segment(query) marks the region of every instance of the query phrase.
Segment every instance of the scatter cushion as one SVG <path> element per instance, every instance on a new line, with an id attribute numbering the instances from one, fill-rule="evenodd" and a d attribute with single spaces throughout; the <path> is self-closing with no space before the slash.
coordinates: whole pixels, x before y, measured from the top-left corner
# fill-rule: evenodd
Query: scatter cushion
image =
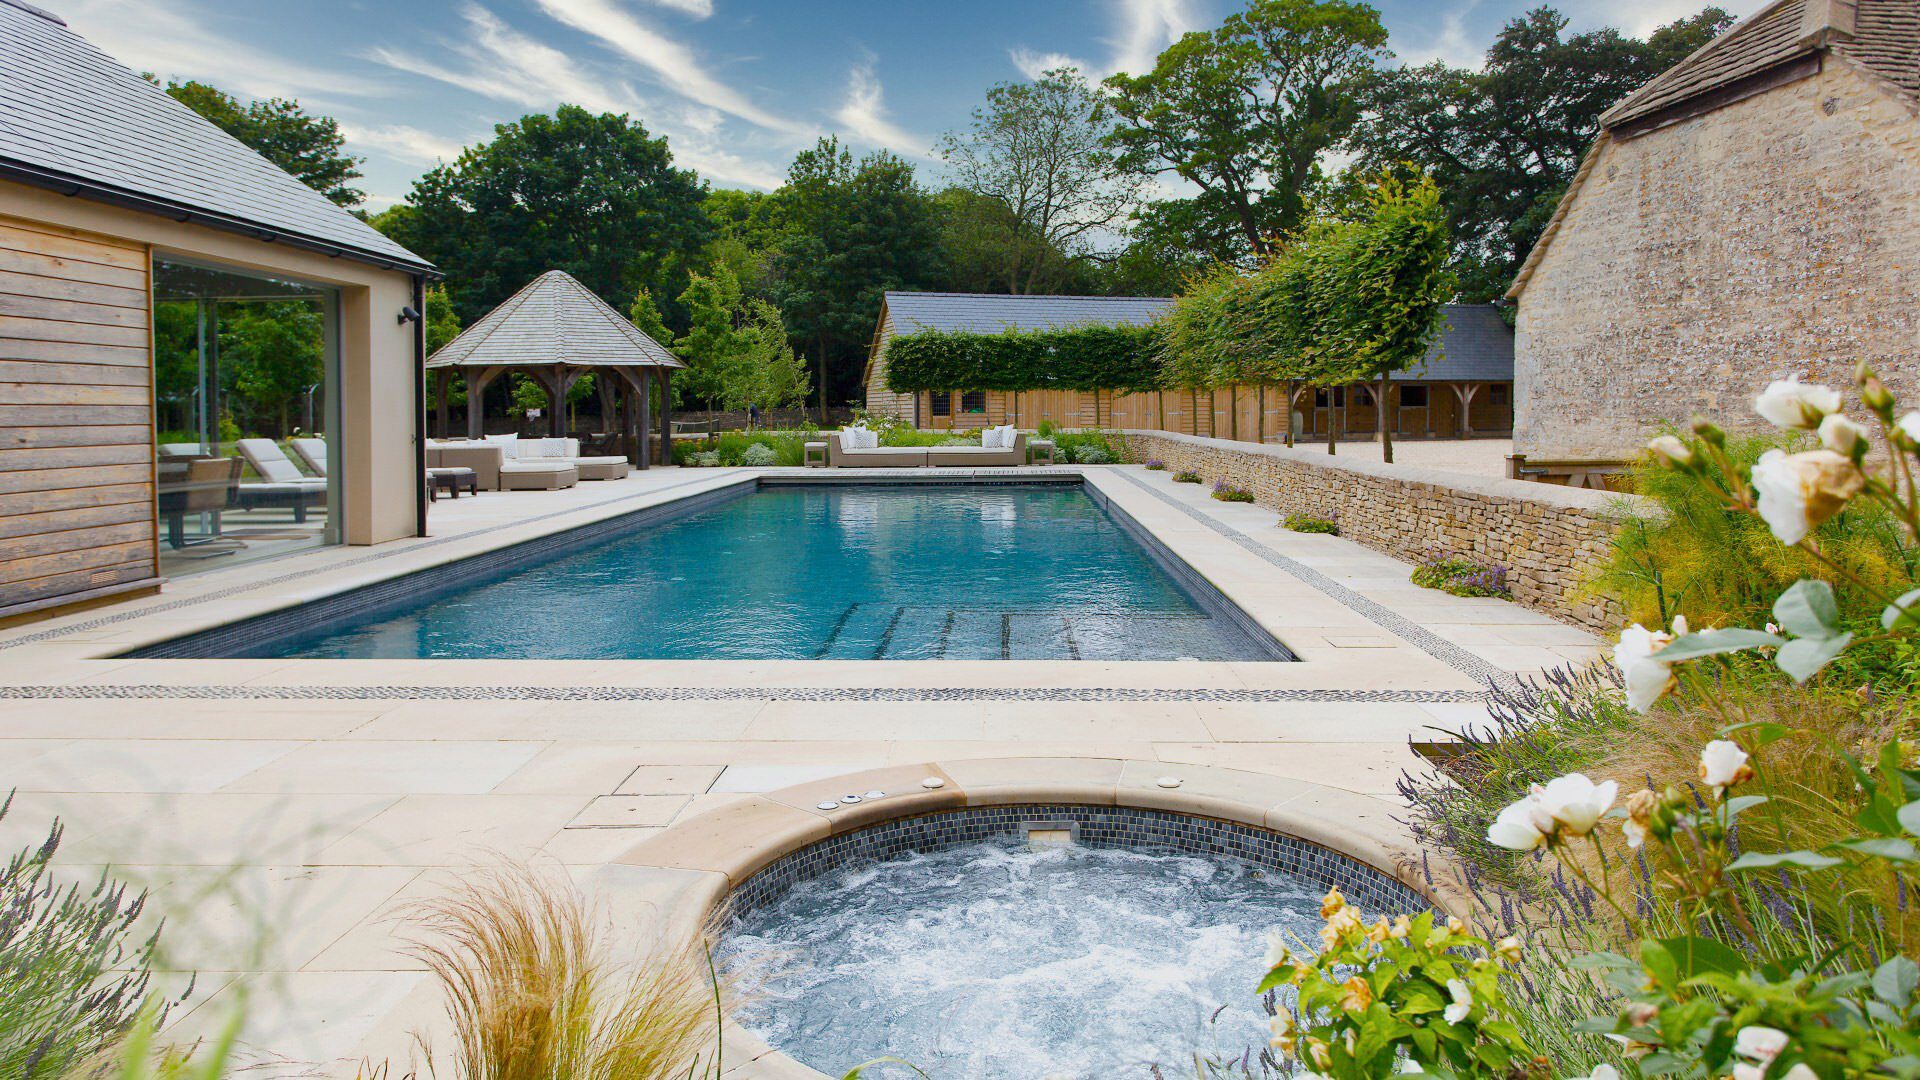
<path id="1" fill-rule="evenodd" d="M 501 446 L 503 459 L 507 461 L 518 460 L 519 456 L 520 442 L 517 434 L 486 435 L 483 441 Z"/>
<path id="2" fill-rule="evenodd" d="M 1012 448 L 1017 437 L 1017 429 L 1011 425 L 1003 425 L 988 429 L 983 433 L 982 444 L 983 448 L 1008 449 Z"/>
<path id="3" fill-rule="evenodd" d="M 863 427 L 842 428 L 841 443 L 843 449 L 848 450 L 877 449 L 879 445 L 877 433 Z"/>
<path id="4" fill-rule="evenodd" d="M 518 444 L 518 459 L 525 460 L 563 459 L 573 456 L 568 453 L 568 440 L 559 438 L 521 439 Z"/>

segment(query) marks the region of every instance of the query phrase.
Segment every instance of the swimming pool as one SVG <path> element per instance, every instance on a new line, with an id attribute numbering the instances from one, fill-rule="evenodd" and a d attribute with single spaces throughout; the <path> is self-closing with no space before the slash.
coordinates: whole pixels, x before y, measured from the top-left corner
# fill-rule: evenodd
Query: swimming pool
<path id="1" fill-rule="evenodd" d="M 214 651 L 148 651 L 148 655 L 216 655 L 302 658 L 823 659 L 1275 660 L 1289 658 L 1279 644 L 1145 533 L 1076 484 L 816 484 L 752 487 L 679 516 L 622 529 L 544 558 L 477 574 L 437 573 L 412 588 L 387 586 L 388 599 L 342 616 L 315 610 L 305 621 L 278 615 L 276 625 Z"/>

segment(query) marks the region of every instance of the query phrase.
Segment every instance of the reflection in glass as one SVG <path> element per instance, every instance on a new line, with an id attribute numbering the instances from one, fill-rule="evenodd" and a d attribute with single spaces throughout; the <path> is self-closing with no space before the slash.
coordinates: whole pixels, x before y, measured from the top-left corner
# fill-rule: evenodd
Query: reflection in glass
<path id="1" fill-rule="evenodd" d="M 332 416 L 337 378 L 336 293 L 333 289 L 156 257 L 154 263 L 154 361 L 162 572 L 168 577 L 338 541 L 338 480 Z"/>

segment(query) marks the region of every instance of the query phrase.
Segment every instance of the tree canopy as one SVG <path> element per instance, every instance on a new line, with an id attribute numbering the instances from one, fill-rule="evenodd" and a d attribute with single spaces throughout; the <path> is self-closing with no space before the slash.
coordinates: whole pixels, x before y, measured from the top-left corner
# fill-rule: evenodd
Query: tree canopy
<path id="1" fill-rule="evenodd" d="M 618 302 L 645 286 L 659 295 L 679 296 L 713 229 L 702 207 L 705 187 L 692 171 L 674 167 L 668 144 L 628 117 L 562 105 L 553 115 L 533 115 L 496 127 L 492 141 L 466 150 L 456 162 L 433 169 L 416 182 L 403 214 L 382 215 L 375 223 L 444 271 L 457 313 L 469 323 L 542 273 L 556 268 L 568 272 L 606 300 Z"/>
<path id="2" fill-rule="evenodd" d="M 1541 6 L 1510 22 L 1492 43 L 1480 72 L 1453 68 L 1440 62 L 1381 71 L 1362 94 L 1363 114 L 1348 143 L 1355 155 L 1353 175 L 1365 175 L 1406 161 L 1431 173 L 1439 183 L 1455 235 L 1455 264 L 1465 300 L 1484 301 L 1500 297 L 1537 239 L 1598 130 L 1600 115 L 1630 92 L 1705 43 L 1733 20 L 1716 6 L 1657 30 L 1643 41 L 1606 27 L 1568 36 L 1566 16 Z"/>
<path id="3" fill-rule="evenodd" d="M 344 138 L 335 119 L 311 114 L 293 100 L 277 98 L 258 100 L 245 104 L 220 89 L 199 81 L 169 82 L 164 89 L 170 95 L 341 207 L 356 207 L 364 201 L 366 193 L 349 185 L 362 176 L 358 168 L 361 160 L 344 152 Z"/>

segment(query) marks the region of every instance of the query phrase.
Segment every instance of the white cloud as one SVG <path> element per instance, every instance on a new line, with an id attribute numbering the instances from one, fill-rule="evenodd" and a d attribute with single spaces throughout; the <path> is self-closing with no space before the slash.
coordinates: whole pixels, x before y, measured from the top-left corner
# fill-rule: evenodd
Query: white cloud
<path id="1" fill-rule="evenodd" d="M 623 55 L 649 68 L 666 87 L 697 103 L 765 128 L 797 135 L 807 134 L 805 127 L 759 108 L 741 93 L 707 73 L 691 49 L 652 30 L 615 6 L 610 0 L 536 0 L 541 8 L 551 17 L 575 29 L 595 37 Z"/>
<path id="2" fill-rule="evenodd" d="M 680 11 L 697 19 L 704 19 L 710 17 L 714 10 L 712 0 L 651 0 L 658 6 Z"/>
<path id="3" fill-rule="evenodd" d="M 1150 70 L 1165 47 L 1199 25 L 1189 0 L 1116 0 L 1117 33 L 1107 41 L 1114 49 L 1110 70 L 1138 74 Z"/>
<path id="4" fill-rule="evenodd" d="M 446 50 L 468 64 L 462 69 L 382 46 L 369 52 L 371 58 L 390 67 L 452 85 L 483 96 L 542 109 L 557 103 L 576 104 L 596 112 L 638 113 L 644 104 L 628 85 L 608 81 L 585 72 L 567 55 L 510 28 L 489 10 L 470 4 L 463 11 L 469 33 Z"/>
<path id="5" fill-rule="evenodd" d="M 416 165 L 431 166 L 454 161 L 459 157 L 464 147 L 461 141 L 444 137 L 406 125 L 363 125 L 342 122 L 341 129 L 350 150 L 369 149 L 380 151 L 392 158 Z"/>
<path id="6" fill-rule="evenodd" d="M 1400 47 L 1400 41 L 1395 42 L 1398 57 L 1409 66 L 1416 66 L 1439 60 L 1452 67 L 1478 70 L 1484 63 L 1486 47 L 1491 44 L 1491 40 L 1480 41 L 1470 36 L 1466 24 L 1467 17 L 1479 6 L 1479 0 L 1470 1 L 1446 12 L 1440 18 L 1438 32 L 1431 35 L 1417 47 Z"/>
<path id="7" fill-rule="evenodd" d="M 883 100 L 883 88 L 875 72 L 875 60 L 870 56 L 850 70 L 848 91 L 845 101 L 834 116 L 855 138 L 864 143 L 894 150 L 905 155 L 924 157 L 930 154 L 930 146 L 926 141 L 910 134 L 888 119 Z"/>
<path id="8" fill-rule="evenodd" d="M 1063 68 L 1076 68 L 1082 73 L 1091 77 L 1094 73 L 1086 63 L 1069 55 L 1058 52 L 1040 52 L 1022 47 L 1010 50 L 1009 57 L 1015 67 L 1029 80 L 1037 80 L 1046 72 Z"/>
<path id="9" fill-rule="evenodd" d="M 57 5 L 63 18 L 93 44 L 133 69 L 152 71 L 164 79 L 199 79 L 248 98 L 274 97 L 323 98 L 331 96 L 365 97 L 386 92 L 385 88 L 330 67 L 323 70 L 241 42 L 219 32 L 220 19 L 202 11 L 189 0 L 68 0 Z"/>

